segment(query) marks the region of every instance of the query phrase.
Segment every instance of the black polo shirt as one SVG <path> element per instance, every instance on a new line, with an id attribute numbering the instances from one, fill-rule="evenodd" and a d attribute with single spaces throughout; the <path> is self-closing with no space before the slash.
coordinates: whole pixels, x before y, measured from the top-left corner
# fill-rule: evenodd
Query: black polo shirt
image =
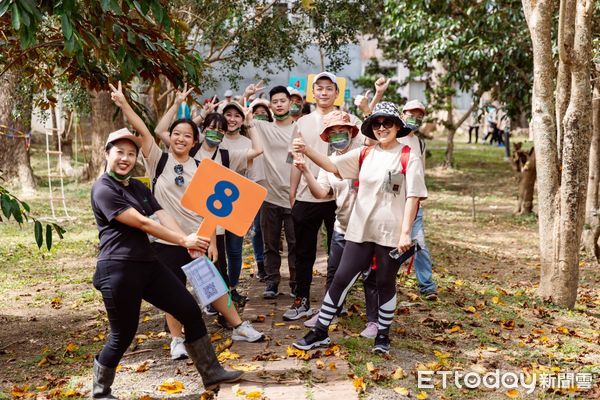
<path id="1" fill-rule="evenodd" d="M 94 183 L 91 193 L 91 203 L 99 232 L 100 246 L 98 261 L 108 260 L 155 261 L 147 234 L 141 230 L 121 223 L 115 219 L 120 214 L 132 207 L 141 214 L 147 217 L 162 209 L 148 188 L 142 183 L 135 179 L 130 179 L 128 187 L 112 178 L 105 173 Z"/>

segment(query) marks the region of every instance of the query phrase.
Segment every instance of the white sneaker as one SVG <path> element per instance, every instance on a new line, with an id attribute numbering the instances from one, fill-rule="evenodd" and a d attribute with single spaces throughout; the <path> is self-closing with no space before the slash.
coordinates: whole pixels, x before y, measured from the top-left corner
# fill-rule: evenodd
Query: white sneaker
<path id="1" fill-rule="evenodd" d="M 248 321 L 244 321 L 241 325 L 233 329 L 232 336 L 232 340 L 239 341 L 255 342 L 261 340 L 264 336 L 264 334 L 260 332 L 253 328 L 252 324 Z"/>
<path id="2" fill-rule="evenodd" d="M 359 334 L 363 337 L 373 339 L 377 336 L 378 330 L 378 324 L 374 322 L 367 322 L 365 329 Z"/>
<path id="3" fill-rule="evenodd" d="M 173 337 L 172 342 L 171 340 L 170 348 L 171 358 L 174 360 L 188 359 L 188 355 L 184 345 L 184 339 L 181 337 Z"/>

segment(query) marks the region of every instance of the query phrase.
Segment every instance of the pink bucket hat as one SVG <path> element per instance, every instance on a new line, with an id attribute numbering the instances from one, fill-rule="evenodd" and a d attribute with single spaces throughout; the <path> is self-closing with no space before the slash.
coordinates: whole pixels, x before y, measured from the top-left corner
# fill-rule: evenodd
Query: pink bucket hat
<path id="1" fill-rule="evenodd" d="M 410 101 L 409 101 L 403 106 L 402 111 L 403 112 L 410 110 L 419 110 L 425 114 L 426 112 L 425 106 L 418 100 L 412 100 Z"/>
<path id="2" fill-rule="evenodd" d="M 349 114 L 345 112 L 336 110 L 329 113 L 324 116 L 323 121 L 323 129 L 320 136 L 323 141 L 328 141 L 328 133 L 331 128 L 337 126 L 346 126 L 351 128 L 351 137 L 354 138 L 357 134 L 359 130 L 358 126 L 354 123 L 351 122 L 351 119 Z"/>

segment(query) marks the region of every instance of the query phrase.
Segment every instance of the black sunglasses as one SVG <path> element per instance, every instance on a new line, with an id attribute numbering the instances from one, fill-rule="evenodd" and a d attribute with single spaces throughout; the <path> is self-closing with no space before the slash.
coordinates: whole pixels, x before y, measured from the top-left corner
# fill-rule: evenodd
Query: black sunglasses
<path id="1" fill-rule="evenodd" d="M 383 122 L 373 121 L 372 124 L 372 129 L 375 130 L 379 130 L 381 127 L 382 125 L 385 129 L 389 129 L 391 128 L 395 125 L 395 121 L 391 119 L 387 119 L 387 118 L 382 121 Z"/>
<path id="2" fill-rule="evenodd" d="M 183 176 L 182 175 L 184 171 L 183 166 L 184 165 L 178 164 L 174 166 L 174 171 L 178 176 L 175 177 L 175 183 L 177 186 L 181 186 L 183 185 L 185 181 Z"/>

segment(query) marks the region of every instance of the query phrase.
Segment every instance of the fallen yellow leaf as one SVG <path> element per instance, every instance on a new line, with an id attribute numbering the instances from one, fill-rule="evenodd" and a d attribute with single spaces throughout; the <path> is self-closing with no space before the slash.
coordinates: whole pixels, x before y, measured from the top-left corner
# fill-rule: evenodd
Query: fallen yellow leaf
<path id="1" fill-rule="evenodd" d="M 222 339 L 224 337 L 218 333 L 212 333 L 210 337 L 211 342 L 214 342 Z"/>
<path id="2" fill-rule="evenodd" d="M 463 286 L 464 282 L 463 280 L 457 280 L 454 282 L 455 286 Z"/>
<path id="3" fill-rule="evenodd" d="M 498 296 L 494 296 L 493 298 L 492 296 L 492 302 L 495 304 L 499 304 L 500 302 L 500 298 Z"/>
<path id="4" fill-rule="evenodd" d="M 457 325 L 454 325 L 449 331 L 449 333 L 453 333 L 458 332 L 461 330 L 461 327 Z"/>
<path id="5" fill-rule="evenodd" d="M 184 385 L 182 382 L 172 379 L 174 378 L 170 378 L 158 386 L 158 390 L 171 394 L 181 393 L 184 389 Z"/>
<path id="6" fill-rule="evenodd" d="M 422 391 L 418 393 L 415 397 L 420 400 L 423 400 L 428 398 L 428 396 L 426 392 Z"/>
<path id="7" fill-rule="evenodd" d="M 225 349 L 225 350 L 218 354 L 217 359 L 222 363 L 227 360 L 235 360 L 240 358 L 240 356 L 238 353 L 232 352 L 229 349 Z"/>
<path id="8" fill-rule="evenodd" d="M 145 315 L 143 319 L 143 322 L 147 322 L 151 320 L 150 316 L 146 315 Z"/>
<path id="9" fill-rule="evenodd" d="M 145 372 L 149 370 L 148 362 L 146 361 L 144 362 L 143 362 L 138 366 L 135 369 L 135 371 L 136 373 L 140 373 Z"/>
<path id="10" fill-rule="evenodd" d="M 373 372 L 371 371 L 375 370 L 375 368 L 372 362 L 367 362 L 366 367 L 369 372 Z"/>
<path id="11" fill-rule="evenodd" d="M 511 398 L 515 398 L 519 397 L 520 394 L 518 390 L 516 389 L 510 389 L 505 393 L 507 397 Z"/>
<path id="12" fill-rule="evenodd" d="M 239 371 L 248 372 L 254 371 L 260 369 L 261 367 L 260 365 L 254 364 L 241 363 L 236 365 L 231 365 L 231 368 Z"/>
<path id="13" fill-rule="evenodd" d="M 395 392 L 403 396 L 408 396 L 409 392 L 409 390 L 407 388 L 403 387 L 397 387 L 393 389 Z"/>
<path id="14" fill-rule="evenodd" d="M 323 361 L 321 360 L 317 360 L 315 364 L 316 364 L 316 368 L 319 369 L 324 369 L 325 367 L 325 365 Z"/>
<path id="15" fill-rule="evenodd" d="M 401 379 L 407 376 L 406 372 L 400 367 L 399 367 L 393 372 L 392 377 L 392 379 L 397 380 Z"/>
<path id="16" fill-rule="evenodd" d="M 285 326 L 285 323 L 283 322 L 278 322 L 273 325 L 280 327 L 278 326 Z"/>
<path id="17" fill-rule="evenodd" d="M 71 342 L 67 344 L 66 349 L 67 352 L 73 352 L 78 349 L 79 349 L 79 346 L 76 344 Z"/>
<path id="18" fill-rule="evenodd" d="M 253 391 L 246 394 L 246 399 L 261 399 L 262 397 L 262 392 L 260 391 Z"/>
<path id="19" fill-rule="evenodd" d="M 467 306 L 469 307 L 465 307 L 462 309 L 468 313 L 474 313 L 476 312 L 476 308 L 473 306 Z"/>
<path id="20" fill-rule="evenodd" d="M 290 330 L 299 330 L 302 328 L 298 325 L 289 325 L 288 328 Z"/>
<path id="21" fill-rule="evenodd" d="M 230 337 L 223 342 L 216 346 L 215 352 L 218 353 L 219 353 L 229 348 L 233 345 L 233 342 Z"/>
<path id="22" fill-rule="evenodd" d="M 330 362 L 329 366 L 328 364 L 328 369 L 333 371 L 334 370 L 338 369 L 336 368 L 336 364 L 334 362 Z"/>
<path id="23" fill-rule="evenodd" d="M 366 389 L 366 385 L 363 379 L 364 378 L 355 377 L 353 380 L 353 385 L 358 393 L 361 393 L 365 391 Z"/>

